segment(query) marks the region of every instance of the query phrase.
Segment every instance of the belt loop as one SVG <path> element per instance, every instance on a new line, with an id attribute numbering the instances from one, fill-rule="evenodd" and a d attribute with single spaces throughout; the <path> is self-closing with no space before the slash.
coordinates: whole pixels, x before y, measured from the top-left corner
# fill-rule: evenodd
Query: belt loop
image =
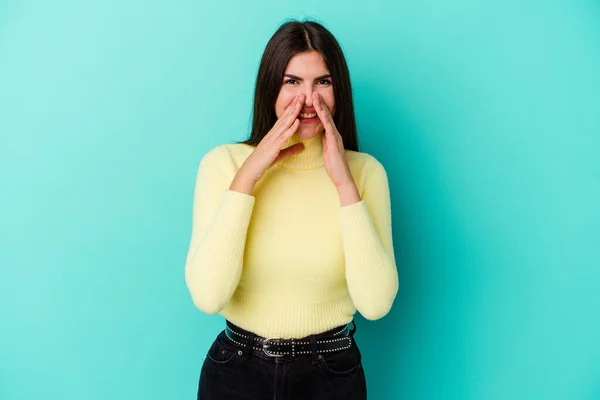
<path id="1" fill-rule="evenodd" d="M 356 330 L 356 324 L 354 320 L 354 319 L 350 322 L 353 324 L 353 328 L 349 331 L 349 336 L 353 336 Z"/>
<path id="2" fill-rule="evenodd" d="M 257 335 L 253 332 L 249 332 L 248 335 L 248 340 L 243 350 L 243 357 L 246 361 L 250 356 L 253 349 L 254 344 L 254 340 L 256 336 Z"/>
<path id="3" fill-rule="evenodd" d="M 318 363 L 317 344 L 316 335 L 309 335 L 311 344 L 312 360 L 312 364 L 316 364 Z"/>

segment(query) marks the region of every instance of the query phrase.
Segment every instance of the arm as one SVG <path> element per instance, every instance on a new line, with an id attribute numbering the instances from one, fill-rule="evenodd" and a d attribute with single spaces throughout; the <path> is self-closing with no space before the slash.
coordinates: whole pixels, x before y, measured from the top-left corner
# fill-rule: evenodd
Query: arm
<path id="1" fill-rule="evenodd" d="M 386 171 L 380 162 L 373 158 L 370 163 L 370 167 L 361 200 L 340 207 L 341 228 L 346 265 L 346 277 L 350 295 L 356 308 L 366 319 L 373 320 L 381 318 L 389 312 L 398 290 L 398 275 L 396 267 L 392 240 L 391 207 L 390 195 Z"/>
<path id="2" fill-rule="evenodd" d="M 209 314 L 216 314 L 227 304 L 238 285 L 242 270 L 246 237 L 255 199 L 252 195 L 229 189 L 231 180 L 221 167 L 231 159 L 225 146 L 218 146 L 210 151 L 202 158 L 198 170 L 194 193 L 192 233 L 185 266 L 185 280 L 196 307 Z"/>

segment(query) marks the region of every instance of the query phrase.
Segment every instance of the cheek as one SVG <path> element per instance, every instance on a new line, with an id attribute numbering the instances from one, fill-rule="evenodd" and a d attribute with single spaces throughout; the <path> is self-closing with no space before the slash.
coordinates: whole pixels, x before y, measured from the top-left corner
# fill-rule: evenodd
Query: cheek
<path id="1" fill-rule="evenodd" d="M 325 103 L 329 110 L 333 112 L 335 111 L 335 102 L 333 93 L 329 93 L 322 95 Z"/>
<path id="2" fill-rule="evenodd" d="M 275 108 L 276 116 L 279 118 L 284 112 L 286 108 L 293 100 L 296 94 L 285 89 L 281 89 L 281 90 L 276 101 Z"/>
<path id="3" fill-rule="evenodd" d="M 332 109 L 332 108 L 335 104 L 335 98 L 333 89 L 332 85 L 328 87 L 323 87 L 318 90 L 319 95 L 330 110 Z"/>

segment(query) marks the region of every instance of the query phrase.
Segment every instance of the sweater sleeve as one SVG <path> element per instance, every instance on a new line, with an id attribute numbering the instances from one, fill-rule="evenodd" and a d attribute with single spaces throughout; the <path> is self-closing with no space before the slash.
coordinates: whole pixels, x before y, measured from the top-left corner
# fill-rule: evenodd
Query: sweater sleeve
<path id="1" fill-rule="evenodd" d="M 227 163 L 231 158 L 225 146 L 221 145 L 206 153 L 200 162 L 196 178 L 193 200 L 193 211 L 191 239 L 185 265 L 185 280 L 195 306 L 202 311 L 209 314 L 215 314 L 225 307 L 235 291 L 241 277 L 247 232 L 255 200 L 254 196 L 228 189 L 232 180 L 226 172 Z"/>
<path id="2" fill-rule="evenodd" d="M 398 276 L 393 247 L 392 234 L 390 193 L 386 171 L 380 162 L 373 157 L 370 161 L 370 165 L 360 201 L 352 204 L 340 207 L 341 227 L 346 268 L 346 278 L 350 295 L 357 310 L 367 319 L 374 320 L 381 318 L 387 314 L 391 308 L 398 290 Z"/>

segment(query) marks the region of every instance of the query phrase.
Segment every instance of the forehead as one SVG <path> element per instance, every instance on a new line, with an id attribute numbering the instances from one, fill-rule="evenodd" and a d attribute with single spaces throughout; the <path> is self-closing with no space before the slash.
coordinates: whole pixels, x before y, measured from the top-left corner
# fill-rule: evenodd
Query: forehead
<path id="1" fill-rule="evenodd" d="M 329 73 L 322 56 L 320 52 L 316 51 L 310 51 L 308 52 L 298 53 L 291 58 L 286 68 L 285 73 L 290 73 L 302 76 L 317 76 Z"/>

